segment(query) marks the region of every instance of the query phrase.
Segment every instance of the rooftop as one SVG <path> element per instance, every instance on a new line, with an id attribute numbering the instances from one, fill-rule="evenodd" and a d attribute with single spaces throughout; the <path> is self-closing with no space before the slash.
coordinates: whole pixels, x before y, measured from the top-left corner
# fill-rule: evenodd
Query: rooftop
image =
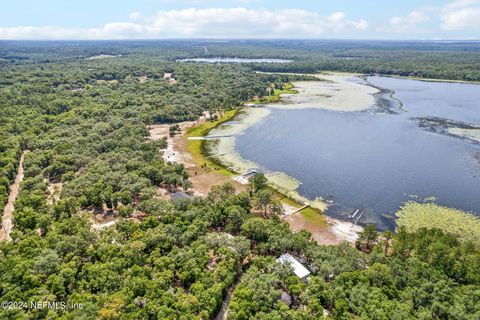
<path id="1" fill-rule="evenodd" d="M 282 264 L 288 263 L 292 267 L 294 272 L 298 277 L 302 279 L 311 273 L 310 272 L 310 271 L 303 266 L 300 262 L 291 255 L 287 253 L 282 255 L 276 260 L 276 261 Z"/>

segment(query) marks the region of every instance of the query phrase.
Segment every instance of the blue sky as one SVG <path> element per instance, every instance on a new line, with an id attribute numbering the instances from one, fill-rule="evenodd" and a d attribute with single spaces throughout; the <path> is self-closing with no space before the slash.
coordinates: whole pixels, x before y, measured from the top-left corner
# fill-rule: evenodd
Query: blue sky
<path id="1" fill-rule="evenodd" d="M 204 0 L 85 0 L 78 1 L 51 0 L 14 0 L 2 2 L 0 12 L 0 39 L 151 39 L 174 38 L 312 38 L 317 39 L 338 38 L 361 39 L 480 39 L 480 0 L 405 0 L 401 1 L 357 0 L 313 0 L 309 1 L 261 0 L 232 0 L 228 1 Z"/>

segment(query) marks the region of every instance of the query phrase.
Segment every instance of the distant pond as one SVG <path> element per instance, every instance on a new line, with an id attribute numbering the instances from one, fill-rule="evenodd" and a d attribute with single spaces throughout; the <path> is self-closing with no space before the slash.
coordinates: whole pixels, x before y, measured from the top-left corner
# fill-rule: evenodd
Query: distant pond
<path id="1" fill-rule="evenodd" d="M 390 89 L 377 94 L 376 105 L 366 111 L 352 112 L 342 112 L 319 109 L 286 109 L 267 107 L 271 111 L 267 116 L 238 135 L 235 144 L 236 151 L 243 157 L 258 164 L 265 170 L 284 172 L 300 181 L 298 192 L 309 199 L 320 197 L 333 203 L 327 211 L 328 215 L 347 220 L 353 209 L 365 210 L 360 223 L 374 222 L 382 229 L 394 227 L 394 214 L 405 201 L 431 199 L 440 204 L 480 214 L 480 144 L 474 140 L 451 134 L 451 128 L 473 130 L 480 127 L 480 86 L 473 84 L 419 81 L 387 77 L 373 76 L 363 80 L 356 78 L 351 81 L 366 81 L 376 87 Z M 385 108 L 385 100 L 390 100 L 391 109 Z"/>
<path id="2" fill-rule="evenodd" d="M 216 63 L 288 63 L 294 61 L 292 60 L 279 59 L 271 58 L 261 58 L 257 59 L 243 58 L 232 58 L 217 57 L 213 58 L 194 58 L 182 59 L 178 59 L 177 62 L 193 62 Z"/>

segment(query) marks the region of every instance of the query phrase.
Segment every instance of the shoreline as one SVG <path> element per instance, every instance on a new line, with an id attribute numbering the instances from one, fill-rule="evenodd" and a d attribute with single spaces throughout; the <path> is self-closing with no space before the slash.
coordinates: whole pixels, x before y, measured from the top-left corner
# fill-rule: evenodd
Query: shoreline
<path id="1" fill-rule="evenodd" d="M 378 73 L 376 74 L 370 74 L 358 72 L 339 71 L 333 70 L 322 70 L 315 73 L 316 74 L 330 73 L 335 74 L 343 75 L 360 76 L 376 76 L 396 78 L 410 80 L 422 81 L 427 82 L 439 82 L 452 83 L 475 84 L 480 84 L 480 81 L 468 80 L 443 79 L 439 78 L 427 78 L 415 76 L 403 76 L 399 75 Z M 281 74 L 302 75 L 312 75 L 314 74 L 302 73 L 292 73 L 294 72 L 286 73 L 264 72 L 258 72 L 261 73 Z"/>
<path id="2" fill-rule="evenodd" d="M 411 80 L 427 82 L 451 83 L 471 84 L 475 84 L 479 85 L 480 81 L 459 80 L 449 79 L 429 78 L 425 78 L 413 76 L 387 75 L 389 74 L 374 74 L 369 76 L 378 76 L 396 78 L 400 79 Z"/>
<path id="3" fill-rule="evenodd" d="M 281 202 L 285 209 L 286 214 L 281 218 L 289 223 L 292 230 L 297 231 L 304 229 L 312 233 L 312 237 L 320 244 L 327 245 L 333 245 L 345 241 L 352 243 L 358 238 L 357 233 L 364 229 L 359 225 L 327 216 L 324 212 L 329 205 L 320 199 L 312 201 L 303 197 L 294 190 L 287 191 L 269 179 L 270 188 Z M 192 126 L 183 132 L 181 142 L 177 142 L 175 148 L 189 153 L 195 164 L 189 171 L 194 173 L 190 178 L 197 195 L 206 195 L 206 185 L 211 186 L 228 182 L 233 183 L 238 190 L 246 189 L 245 181 L 239 181 L 242 172 L 237 168 L 233 168 L 224 163 L 209 151 L 205 143 L 212 140 L 201 139 L 227 122 L 233 120 L 241 114 L 248 107 L 240 107 L 213 123 L 205 121 Z M 203 192 L 198 192 L 198 180 L 207 174 L 205 171 L 209 172 L 207 182 L 204 178 Z M 203 173 L 196 172 L 200 165 Z M 288 215 L 287 211 L 296 212 Z M 301 210 L 297 209 L 307 206 Z"/>

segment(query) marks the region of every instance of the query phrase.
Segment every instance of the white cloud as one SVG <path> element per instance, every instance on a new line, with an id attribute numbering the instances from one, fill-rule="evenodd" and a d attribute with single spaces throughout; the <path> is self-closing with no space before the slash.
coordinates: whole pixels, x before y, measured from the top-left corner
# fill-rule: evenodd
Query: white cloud
<path id="1" fill-rule="evenodd" d="M 398 16 L 390 18 L 390 24 L 394 32 L 405 32 L 414 30 L 421 24 L 428 21 L 429 18 L 423 11 L 417 10 L 411 12 L 406 16 Z"/>
<path id="2" fill-rule="evenodd" d="M 129 17 L 131 20 L 138 21 L 143 19 L 143 16 L 138 12 L 135 11 L 130 13 Z"/>
<path id="3" fill-rule="evenodd" d="M 442 28 L 449 31 L 452 30 L 457 30 L 461 29 L 468 28 L 475 30 L 480 30 L 480 1 L 476 0 L 459 0 L 448 4 L 442 9 L 440 17 L 442 22 Z"/>
<path id="4" fill-rule="evenodd" d="M 130 17 L 130 22 L 112 22 L 98 28 L 82 28 L 76 29 L 53 26 L 39 27 L 22 27 L 0 28 L 0 39 L 104 39 L 161 38 L 195 37 L 210 38 L 316 38 L 324 36 L 333 36 L 346 32 L 367 30 L 368 22 L 362 19 L 355 21 L 349 20 L 344 12 L 335 12 L 325 16 L 317 12 L 307 11 L 302 9 L 258 10 L 240 7 L 238 8 L 220 8 L 198 9 L 193 8 L 180 10 L 161 11 L 152 17 L 143 17 L 137 12 L 131 12 Z"/>

